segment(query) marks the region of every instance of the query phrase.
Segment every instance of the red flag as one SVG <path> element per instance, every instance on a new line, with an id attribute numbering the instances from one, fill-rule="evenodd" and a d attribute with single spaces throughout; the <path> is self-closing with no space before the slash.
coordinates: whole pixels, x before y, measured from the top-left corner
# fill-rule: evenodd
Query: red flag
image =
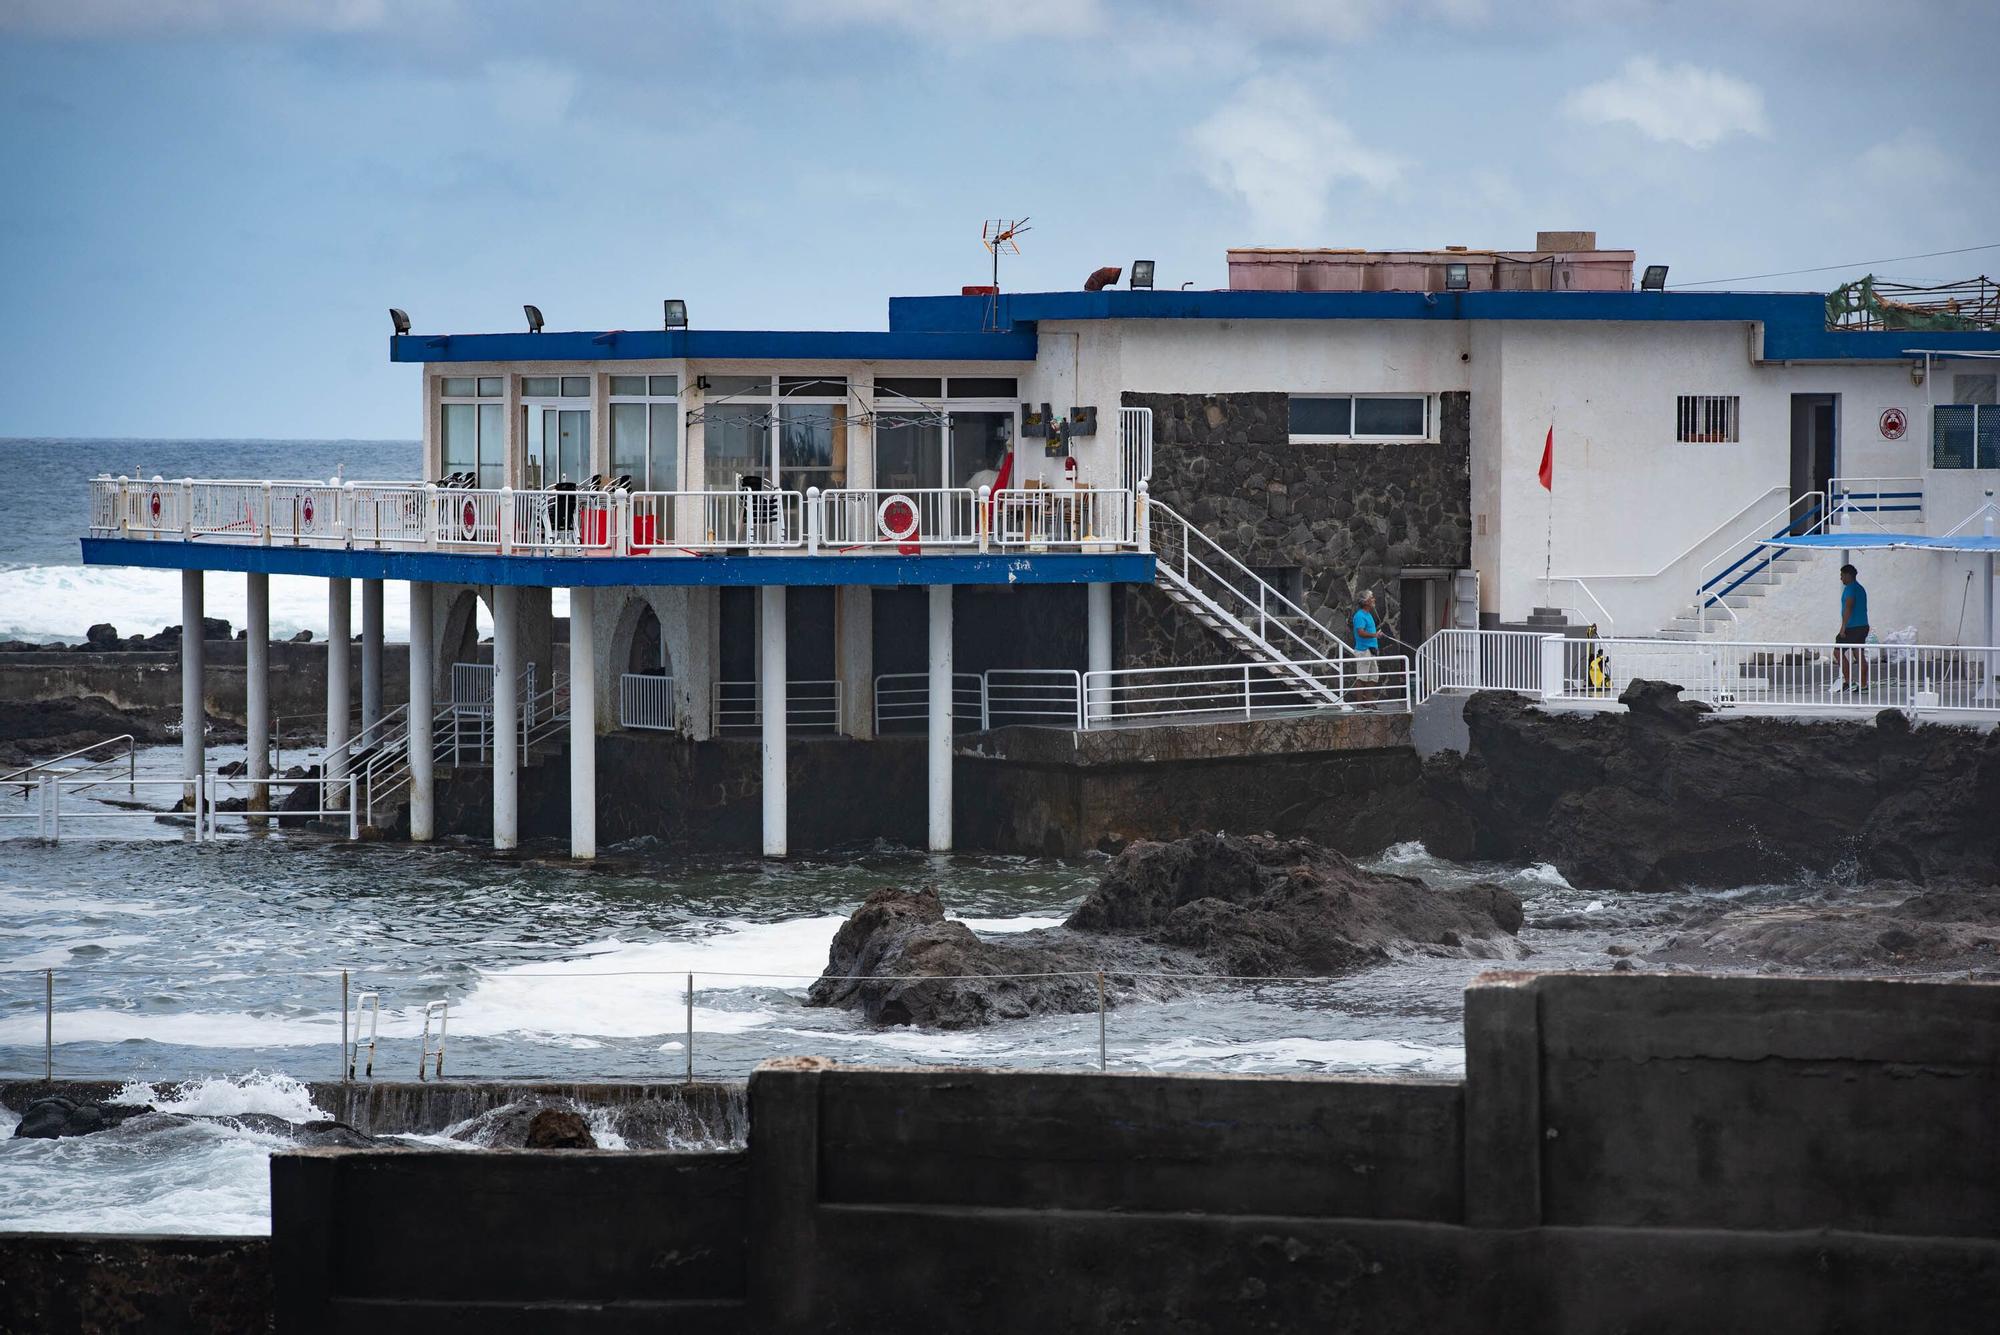
<path id="1" fill-rule="evenodd" d="M 1545 489 L 1552 491 L 1553 465 L 1553 427 L 1551 424 L 1546 437 L 1544 450 L 1538 470 L 1538 480 Z"/>

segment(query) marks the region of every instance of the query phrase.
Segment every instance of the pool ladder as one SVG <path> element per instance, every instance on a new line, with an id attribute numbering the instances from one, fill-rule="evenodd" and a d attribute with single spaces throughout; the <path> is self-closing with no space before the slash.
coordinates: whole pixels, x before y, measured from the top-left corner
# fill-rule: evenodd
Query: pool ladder
<path id="1" fill-rule="evenodd" d="M 419 1081 L 427 1079 L 426 1068 L 431 1065 L 434 1056 L 434 1077 L 441 1080 L 444 1062 L 449 1003 L 443 999 L 426 1003 L 424 1014 L 423 1042 L 420 1053 L 419 1070 Z M 431 1038 L 433 1017 L 437 1021 L 436 1040 L 434 1049 Z"/>

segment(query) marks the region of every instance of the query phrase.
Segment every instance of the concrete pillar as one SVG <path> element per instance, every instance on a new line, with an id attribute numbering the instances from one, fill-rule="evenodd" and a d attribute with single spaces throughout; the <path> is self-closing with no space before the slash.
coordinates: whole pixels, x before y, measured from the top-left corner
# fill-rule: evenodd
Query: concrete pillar
<path id="1" fill-rule="evenodd" d="M 349 579 L 337 578 L 329 581 L 328 590 L 329 601 L 326 685 L 326 705 L 327 779 L 335 778 L 347 771 L 347 756 L 344 750 L 337 758 L 334 753 L 350 741 L 351 677 L 351 587 Z M 345 786 L 329 783 L 322 786 L 322 806 L 329 809 L 345 808 L 346 801 Z"/>
<path id="2" fill-rule="evenodd" d="M 758 692 L 762 746 L 762 846 L 765 857 L 784 857 L 787 853 L 788 805 L 786 755 L 787 740 L 786 589 L 782 586 L 765 586 L 760 591 L 760 643 Z"/>
<path id="3" fill-rule="evenodd" d="M 594 859 L 596 851 L 596 791 L 595 787 L 596 693 L 594 604 L 595 589 L 574 587 L 570 593 L 570 625 L 569 629 L 571 852 L 575 859 Z"/>
<path id="4" fill-rule="evenodd" d="M 932 851 L 949 851 L 952 847 L 952 770 L 953 586 L 940 584 L 929 587 L 929 674 L 927 748 L 928 788 L 928 848 Z"/>
<path id="5" fill-rule="evenodd" d="M 362 605 L 361 702 L 361 733 L 365 744 L 373 745 L 375 731 L 382 717 L 382 656 L 384 609 L 384 583 L 378 579 L 361 580 Z"/>
<path id="6" fill-rule="evenodd" d="M 205 730 L 204 573 L 199 570 L 182 570 L 182 621 L 181 664 L 184 795 L 188 809 L 193 810 L 195 798 L 195 781 L 205 771 Z"/>
<path id="7" fill-rule="evenodd" d="M 510 850 L 518 846 L 518 791 L 521 733 L 520 673 L 522 669 L 518 588 L 497 584 L 493 589 L 494 640 L 493 723 L 493 847 L 498 850 Z"/>
<path id="8" fill-rule="evenodd" d="M 842 731 L 848 736 L 863 740 L 875 737 L 872 643 L 872 589 L 866 586 L 840 586 L 836 591 L 836 675 L 839 683 Z"/>
<path id="9" fill-rule="evenodd" d="M 245 634 L 247 774 L 253 781 L 271 778 L 271 717 L 269 693 L 269 578 L 267 574 L 251 573 L 246 576 L 247 625 Z M 246 804 L 252 810 L 269 810 L 270 785 L 253 782 Z"/>
<path id="10" fill-rule="evenodd" d="M 1108 583 L 1092 583 L 1087 586 L 1087 662 L 1090 673 L 1108 672 L 1112 669 L 1111 588 Z M 1104 679 L 1100 678 L 1090 700 L 1089 717 L 1101 717 L 1109 712 L 1109 693 L 1104 687 Z"/>
<path id="11" fill-rule="evenodd" d="M 427 582 L 410 582 L 409 713 L 410 832 L 413 841 L 430 841 L 435 835 L 434 740 L 432 729 L 436 711 L 434 699 L 435 677 L 434 586 Z"/>

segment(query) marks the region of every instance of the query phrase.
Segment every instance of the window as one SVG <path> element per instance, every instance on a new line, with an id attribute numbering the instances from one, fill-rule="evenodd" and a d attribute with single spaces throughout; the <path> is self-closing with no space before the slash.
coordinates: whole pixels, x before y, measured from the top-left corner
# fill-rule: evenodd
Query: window
<path id="1" fill-rule="evenodd" d="M 1734 443 L 1739 440 L 1740 396 L 1682 395 L 1677 398 L 1676 419 L 1676 441 L 1683 443 Z"/>
<path id="2" fill-rule="evenodd" d="M 542 376 L 538 377 L 522 377 L 522 393 L 525 398 L 588 398 L 590 391 L 588 376 Z"/>
<path id="3" fill-rule="evenodd" d="M 677 376 L 633 376 L 610 376 L 611 475 L 629 476 L 640 491 L 677 491 L 678 487 L 679 421 L 678 380 Z"/>
<path id="4" fill-rule="evenodd" d="M 504 485 L 504 408 L 501 402 L 502 382 L 500 377 L 464 377 L 442 376 L 439 433 L 441 467 L 444 475 L 469 474 L 481 489 L 498 489 Z"/>
<path id="5" fill-rule="evenodd" d="M 2000 469 L 2000 404 L 1986 403 L 1939 404 L 1933 407 L 1932 466 L 1937 469 Z"/>
<path id="6" fill-rule="evenodd" d="M 1349 441 L 1428 440 L 1430 397 L 1402 395 L 1293 395 L 1289 401 L 1289 437 L 1296 443 L 1325 443 Z"/>
<path id="7" fill-rule="evenodd" d="M 954 377 L 948 381 L 947 397 L 955 399 L 992 399 L 1015 400 L 1018 392 L 1018 380 L 1012 377 Z"/>

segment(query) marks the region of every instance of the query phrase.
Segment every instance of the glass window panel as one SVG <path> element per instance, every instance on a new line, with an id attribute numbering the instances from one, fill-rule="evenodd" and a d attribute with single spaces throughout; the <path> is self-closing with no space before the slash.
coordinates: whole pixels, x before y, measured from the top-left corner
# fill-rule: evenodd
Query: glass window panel
<path id="1" fill-rule="evenodd" d="M 1290 398 L 1289 433 L 1294 436 L 1345 436 L 1351 434 L 1353 400 L 1345 397 L 1294 397 Z"/>
<path id="2" fill-rule="evenodd" d="M 505 467 L 505 454 L 504 405 L 497 403 L 486 403 L 478 406 L 478 429 L 479 445 L 478 486 L 487 489 L 497 489 L 504 485 Z"/>
<path id="3" fill-rule="evenodd" d="M 876 466 L 876 487 L 893 489 L 934 488 L 942 485 L 940 435 L 941 427 L 934 423 L 897 422 L 892 418 L 877 418 L 875 434 Z"/>
<path id="4" fill-rule="evenodd" d="M 810 486 L 825 488 L 844 485 L 846 468 L 847 426 L 845 405 L 791 404 L 782 407 L 779 426 L 780 486 L 801 491 Z"/>
<path id="5" fill-rule="evenodd" d="M 646 378 L 642 376 L 619 376 L 615 375 L 610 377 L 610 393 L 615 396 L 644 397 L 646 390 Z"/>
<path id="6" fill-rule="evenodd" d="M 563 397 L 588 397 L 590 393 L 589 376 L 566 376 L 560 378 L 560 392 Z"/>
<path id="7" fill-rule="evenodd" d="M 474 393 L 474 379 L 470 377 L 443 377 L 442 394 L 448 397 L 471 397 Z"/>
<path id="8" fill-rule="evenodd" d="M 643 489 L 646 485 L 647 434 L 647 405 L 635 403 L 613 403 L 610 408 L 611 452 L 610 470 L 613 476 L 630 475 Z"/>
<path id="9" fill-rule="evenodd" d="M 560 377 L 523 377 L 522 392 L 525 397 L 559 397 L 561 389 Z"/>
<path id="10" fill-rule="evenodd" d="M 678 377 L 673 375 L 656 375 L 647 378 L 648 391 L 651 395 L 672 397 L 678 395 Z"/>
<path id="11" fill-rule="evenodd" d="M 1933 408 L 1933 467 L 1939 469 L 1966 469 L 1974 466 L 1975 405 L 1938 405 Z"/>
<path id="12" fill-rule="evenodd" d="M 2000 374 L 1990 373 L 1958 373 L 1953 376 L 1954 398 L 1956 404 L 1969 404 L 1992 405 L 2000 396 Z"/>
<path id="13" fill-rule="evenodd" d="M 549 481 L 583 482 L 589 474 L 589 412 L 585 410 L 564 410 L 559 415 L 560 449 L 560 465 L 558 475 Z"/>
<path id="14" fill-rule="evenodd" d="M 947 485 L 958 487 L 975 487 L 995 484 L 999 469 L 1012 442 L 1013 413 L 955 412 L 951 416 L 951 467 Z"/>
<path id="15" fill-rule="evenodd" d="M 768 474 L 768 409 L 764 404 L 712 404 L 703 412 L 706 485 L 711 489 L 729 489 L 736 486 L 740 475 L 751 474 L 761 477 Z"/>
<path id="16" fill-rule="evenodd" d="M 845 377 L 781 377 L 779 383 L 780 397 L 845 398 L 848 387 Z"/>
<path id="17" fill-rule="evenodd" d="M 647 485 L 649 490 L 670 491 L 678 490 L 678 438 L 680 411 L 676 403 L 656 404 L 649 405 L 650 423 Z"/>
<path id="18" fill-rule="evenodd" d="M 446 475 L 458 472 L 476 472 L 478 465 L 478 443 L 475 404 L 445 404 L 442 409 L 441 425 L 442 467 Z"/>
<path id="19" fill-rule="evenodd" d="M 477 383 L 477 392 L 480 397 L 501 397 L 504 393 L 502 377 L 479 377 Z"/>
<path id="20" fill-rule="evenodd" d="M 771 389 L 771 379 L 766 376 L 710 376 L 707 392 L 711 400 L 727 397 L 750 395 L 769 396 Z"/>
<path id="21" fill-rule="evenodd" d="M 554 408 L 530 407 L 524 409 L 525 429 L 524 433 L 526 472 L 520 485 L 526 489 L 540 489 L 553 480 L 549 450 L 551 439 L 559 435 Z"/>
<path id="22" fill-rule="evenodd" d="M 929 401 L 940 399 L 943 395 L 943 384 L 940 378 L 881 377 L 876 380 L 876 390 L 878 398 L 893 401 L 899 398 Z"/>
<path id="23" fill-rule="evenodd" d="M 1358 398 L 1354 400 L 1354 434 L 1358 436 L 1422 436 L 1425 432 L 1425 399 L 1418 397 L 1406 398 Z"/>
<path id="24" fill-rule="evenodd" d="M 948 395 L 953 398 L 989 398 L 1016 399 L 1018 382 L 1014 377 L 952 377 L 949 382 Z"/>

